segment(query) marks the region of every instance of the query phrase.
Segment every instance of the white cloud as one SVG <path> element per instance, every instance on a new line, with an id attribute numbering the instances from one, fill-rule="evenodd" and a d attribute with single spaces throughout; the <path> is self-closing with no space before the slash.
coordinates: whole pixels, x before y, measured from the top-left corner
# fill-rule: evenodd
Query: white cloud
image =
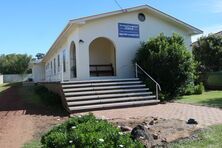
<path id="1" fill-rule="evenodd" d="M 218 33 L 216 32 L 222 31 L 222 24 L 218 24 L 218 25 L 209 26 L 201 29 L 205 32 L 201 35 L 197 35 L 192 37 L 192 42 L 194 42 L 199 38 L 204 35 L 207 35 L 211 33 Z"/>

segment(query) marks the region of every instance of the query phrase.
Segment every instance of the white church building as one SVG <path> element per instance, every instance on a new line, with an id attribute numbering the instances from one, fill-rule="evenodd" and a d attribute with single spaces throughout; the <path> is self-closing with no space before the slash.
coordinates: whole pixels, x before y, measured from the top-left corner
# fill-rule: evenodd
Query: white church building
<path id="1" fill-rule="evenodd" d="M 67 111 L 71 113 L 84 110 L 105 109 L 109 108 L 134 106 L 155 104 L 159 103 L 158 94 L 162 87 L 145 71 L 138 65 L 132 63 L 136 53 L 142 42 L 147 41 L 149 38 L 158 36 L 161 32 L 170 37 L 174 33 L 180 34 L 184 39 L 185 45 L 190 49 L 192 35 L 202 34 L 202 31 L 186 23 L 147 5 L 135 7 L 126 9 L 97 15 L 71 20 L 59 36 L 41 61 L 34 62 L 32 68 L 34 82 L 40 82 L 49 89 L 57 93 L 61 96 L 63 106 Z M 145 85 L 137 76 L 138 70 L 146 74 L 157 87 L 152 90 Z"/>
<path id="2" fill-rule="evenodd" d="M 190 49 L 191 41 L 191 36 L 194 35 L 201 34 L 202 31 L 192 26 L 169 15 L 147 5 L 135 7 L 87 17 L 71 20 L 69 21 L 67 25 L 51 47 L 41 62 L 35 63 L 33 67 L 33 80 L 36 82 L 48 81 L 46 82 L 57 81 L 69 81 L 95 79 L 120 78 L 128 78 L 135 77 L 135 68 L 132 62 L 139 47 L 141 42 L 146 41 L 151 37 L 157 36 L 161 33 L 170 36 L 174 33 L 177 33 L 183 36 L 186 46 Z"/>

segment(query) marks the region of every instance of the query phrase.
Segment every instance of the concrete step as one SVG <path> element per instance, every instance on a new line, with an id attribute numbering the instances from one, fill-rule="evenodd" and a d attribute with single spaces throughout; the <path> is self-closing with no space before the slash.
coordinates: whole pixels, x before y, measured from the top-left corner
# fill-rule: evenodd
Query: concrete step
<path id="1" fill-rule="evenodd" d="M 123 81 L 121 82 L 128 81 L 137 81 L 140 79 L 138 78 L 130 78 L 126 79 L 108 79 L 94 80 L 89 80 L 75 81 L 62 82 L 61 84 L 63 85 L 72 84 L 77 84 L 92 83 L 98 83 L 113 82 L 119 82 Z"/>
<path id="2" fill-rule="evenodd" d="M 137 92 L 132 93 L 128 93 L 116 94 L 111 94 L 95 95 L 82 96 L 70 97 L 66 97 L 66 100 L 69 101 L 77 101 L 86 100 L 101 99 L 113 98 L 124 97 L 130 97 L 139 96 L 143 96 L 152 95 L 152 92 Z"/>
<path id="3" fill-rule="evenodd" d="M 82 101 L 78 101 L 68 102 L 68 106 L 81 106 L 86 105 L 99 104 L 119 102 L 128 102 L 132 101 L 145 100 L 154 99 L 157 97 L 154 95 L 150 96 L 144 96 L 128 97 L 115 98 L 105 99 L 100 99 L 92 100 Z"/>
<path id="4" fill-rule="evenodd" d="M 125 89 L 109 90 L 93 91 L 76 92 L 68 92 L 63 94 L 67 97 L 70 96 L 79 96 L 90 95 L 101 94 L 105 94 L 120 93 L 135 92 L 142 92 L 150 90 L 147 88 L 138 88 L 136 89 Z"/>
<path id="5" fill-rule="evenodd" d="M 155 104 L 159 103 L 159 100 L 147 100 L 145 101 L 140 101 L 124 102 L 113 103 L 103 104 L 91 105 L 81 106 L 69 107 L 70 111 L 73 112 L 77 111 L 88 110 L 101 109 L 121 107 L 136 106 L 142 105 Z"/>
<path id="6" fill-rule="evenodd" d="M 128 85 L 112 86 L 108 86 L 92 87 L 76 88 L 71 88 L 62 90 L 65 92 L 79 92 L 86 91 L 101 90 L 107 90 L 122 89 L 137 88 L 143 88 L 147 85 L 141 84 L 139 85 Z"/>
<path id="7" fill-rule="evenodd" d="M 142 81 L 127 81 L 129 82 L 125 81 L 127 82 L 113 82 L 97 83 L 93 83 L 77 84 L 70 84 L 62 85 L 63 89 L 70 88 L 74 88 L 89 87 L 95 87 L 104 86 L 108 86 L 123 85 L 131 85 L 142 84 Z"/>

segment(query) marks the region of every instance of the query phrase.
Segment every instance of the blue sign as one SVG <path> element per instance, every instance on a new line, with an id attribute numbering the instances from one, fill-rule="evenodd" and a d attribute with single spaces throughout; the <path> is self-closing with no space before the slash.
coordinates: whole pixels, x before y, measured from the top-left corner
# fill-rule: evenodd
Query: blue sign
<path id="1" fill-rule="evenodd" d="M 139 25 L 137 24 L 132 24 L 122 23 L 118 23 L 118 36 L 120 37 L 135 38 L 140 38 L 139 27 Z"/>

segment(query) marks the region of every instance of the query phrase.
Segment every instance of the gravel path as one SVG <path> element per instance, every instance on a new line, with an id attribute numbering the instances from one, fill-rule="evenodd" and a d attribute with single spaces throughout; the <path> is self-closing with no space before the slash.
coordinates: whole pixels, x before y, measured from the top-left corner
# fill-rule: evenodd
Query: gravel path
<path id="1" fill-rule="evenodd" d="M 207 126 L 219 124 L 222 124 L 222 110 L 217 108 L 208 107 L 202 106 L 198 106 L 186 104 L 174 103 L 169 103 L 165 104 L 160 104 L 156 105 L 139 107 L 129 108 L 116 109 L 100 111 L 95 111 L 91 112 L 93 113 L 97 116 L 111 119 L 116 118 L 122 118 L 126 119 L 132 117 L 156 117 L 166 119 L 177 119 L 186 121 L 190 118 L 193 118 L 197 120 L 201 126 Z"/>

